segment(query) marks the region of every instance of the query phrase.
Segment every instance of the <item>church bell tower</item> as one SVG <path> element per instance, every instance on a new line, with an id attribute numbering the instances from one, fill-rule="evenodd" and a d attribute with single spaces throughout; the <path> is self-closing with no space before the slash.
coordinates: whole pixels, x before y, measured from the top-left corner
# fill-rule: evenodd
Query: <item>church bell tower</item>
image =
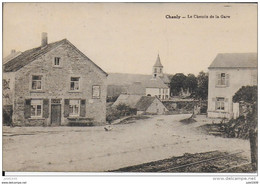
<path id="1" fill-rule="evenodd" d="M 159 77 L 163 77 L 163 65 L 162 65 L 160 60 L 159 53 L 156 60 L 156 61 L 153 67 L 153 76 L 154 78 Z"/>

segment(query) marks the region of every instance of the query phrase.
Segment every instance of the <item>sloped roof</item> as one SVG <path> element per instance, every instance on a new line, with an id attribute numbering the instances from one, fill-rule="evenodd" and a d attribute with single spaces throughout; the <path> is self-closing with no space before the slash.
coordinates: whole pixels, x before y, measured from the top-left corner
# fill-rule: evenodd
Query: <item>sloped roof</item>
<path id="1" fill-rule="evenodd" d="M 165 84 L 164 83 L 161 78 L 158 77 L 156 78 L 153 79 L 153 78 L 149 80 L 143 81 L 142 84 L 145 88 L 167 88 L 169 87 Z"/>
<path id="2" fill-rule="evenodd" d="M 76 50 L 80 55 L 88 60 L 102 72 L 106 75 L 109 75 L 105 72 L 97 65 L 84 54 L 79 50 L 71 43 L 66 39 L 64 39 L 62 40 L 48 44 L 47 45 L 43 47 L 39 47 L 24 51 L 19 55 L 11 60 L 4 64 L 4 72 L 13 72 L 17 71 L 23 67 L 30 63 L 39 57 L 57 47 L 65 43 L 69 44 L 72 48 Z"/>
<path id="3" fill-rule="evenodd" d="M 146 111 L 154 101 L 156 99 L 158 99 L 160 101 L 157 97 L 146 96 L 138 95 L 133 95 L 121 94 L 117 99 L 112 106 L 114 107 L 120 104 L 125 104 L 131 107 L 131 108 L 135 108 L 139 111 Z"/>
<path id="4" fill-rule="evenodd" d="M 163 67 L 163 65 L 162 65 L 160 60 L 159 53 L 156 60 L 156 61 L 154 65 L 154 67 Z"/>
<path id="5" fill-rule="evenodd" d="M 13 59 L 22 53 L 23 52 L 18 51 L 13 53 L 12 53 L 4 58 L 3 59 L 3 64 L 4 64 Z"/>
<path id="6" fill-rule="evenodd" d="M 136 105 L 139 100 L 141 99 L 142 95 L 133 95 L 121 94 L 117 99 L 112 106 L 116 106 L 120 104 L 124 104 L 128 105 L 132 108 L 135 108 Z"/>
<path id="7" fill-rule="evenodd" d="M 142 86 L 141 82 L 137 82 L 133 83 L 134 84 L 128 86 L 127 94 L 138 95 L 145 95 L 145 87 Z"/>
<path id="8" fill-rule="evenodd" d="M 109 73 L 108 77 L 107 78 L 107 84 L 110 85 L 130 85 L 134 83 L 135 82 L 141 82 L 146 80 L 150 80 L 152 76 L 150 75 L 136 74 L 120 73 Z"/>
<path id="9" fill-rule="evenodd" d="M 109 73 L 108 77 L 107 78 L 107 84 L 110 85 L 124 85 L 126 86 L 131 85 L 137 82 L 140 82 L 143 88 L 144 87 L 153 87 L 168 88 L 168 86 L 164 84 L 163 80 L 159 77 L 158 77 L 154 79 L 153 80 L 152 75 L 134 74 L 115 73 Z"/>
<path id="10" fill-rule="evenodd" d="M 59 41 L 52 43 L 51 43 L 44 47 L 39 47 L 28 50 L 23 52 L 18 56 L 11 60 L 5 64 L 4 65 L 4 71 L 7 72 L 14 72 L 18 70 L 26 65 L 30 63 L 43 54 L 47 53 L 49 51 L 65 42 L 65 39 Z"/>
<path id="11" fill-rule="evenodd" d="M 138 111 L 146 111 L 148 108 L 153 102 L 156 98 L 157 97 L 146 96 L 142 96 L 138 102 L 137 103 L 135 107 Z"/>
<path id="12" fill-rule="evenodd" d="M 161 77 L 160 77 L 164 83 L 168 84 L 169 82 L 170 84 L 170 80 L 168 76 L 168 75 L 165 74 Z"/>
<path id="13" fill-rule="evenodd" d="M 257 53 L 221 53 L 219 54 L 218 54 L 209 67 L 209 69 L 214 68 L 257 68 Z"/>

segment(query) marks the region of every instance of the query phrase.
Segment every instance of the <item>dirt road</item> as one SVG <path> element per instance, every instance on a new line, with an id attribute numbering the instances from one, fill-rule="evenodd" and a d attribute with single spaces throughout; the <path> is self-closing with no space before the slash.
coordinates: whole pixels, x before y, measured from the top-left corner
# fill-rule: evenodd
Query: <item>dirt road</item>
<path id="1" fill-rule="evenodd" d="M 171 115 L 165 116 L 154 116 L 149 119 L 139 120 L 135 123 L 120 125 L 114 125 L 112 131 L 105 131 L 103 127 L 17 127 L 11 128 L 7 127 L 3 127 L 3 170 L 8 171 L 106 171 L 143 163 L 162 159 L 174 156 L 180 156 L 186 153 L 197 153 L 217 150 L 231 152 L 237 150 L 244 150 L 243 156 L 249 159 L 250 153 L 249 141 L 238 139 L 231 139 L 212 136 L 203 134 L 195 128 L 199 126 L 210 122 L 213 120 L 207 120 L 203 115 L 196 118 L 197 122 L 190 124 L 183 124 L 178 121 L 184 118 L 186 118 L 190 115 Z"/>

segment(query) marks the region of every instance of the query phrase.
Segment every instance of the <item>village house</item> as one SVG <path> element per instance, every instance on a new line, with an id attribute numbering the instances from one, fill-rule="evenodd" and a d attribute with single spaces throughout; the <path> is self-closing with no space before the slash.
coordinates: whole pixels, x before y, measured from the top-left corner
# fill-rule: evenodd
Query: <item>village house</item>
<path id="1" fill-rule="evenodd" d="M 66 125 L 73 121 L 78 121 L 83 122 L 90 121 L 95 125 L 105 124 L 106 118 L 106 105 L 107 87 L 106 82 L 107 74 L 98 66 L 66 39 L 61 40 L 53 43 L 48 44 L 47 33 L 43 33 L 41 46 L 22 52 L 3 65 L 3 78 L 6 84 L 4 90 L 6 89 L 5 95 L 4 105 L 12 105 L 13 109 L 13 117 L 12 115 L 13 124 L 24 126 L 43 125 L 47 126 L 54 125 Z"/>
<path id="2" fill-rule="evenodd" d="M 208 98 L 208 117 L 219 118 L 237 118 L 239 115 L 239 103 L 233 103 L 232 99 L 234 95 L 242 86 L 253 85 L 257 85 L 257 53 L 226 53 L 224 54 L 218 54 L 209 67 L 209 75 Z"/>
<path id="3" fill-rule="evenodd" d="M 155 63 L 153 67 L 152 68 L 152 75 L 131 74 L 113 73 L 109 74 L 108 77 L 108 97 L 111 97 L 118 96 L 121 94 L 138 95 L 151 96 L 155 96 L 159 98 L 161 100 L 165 100 L 169 99 L 170 95 L 170 90 L 169 86 L 170 82 L 168 75 L 164 74 L 163 71 L 163 66 L 161 63 L 159 55 L 158 55 Z"/>
<path id="4" fill-rule="evenodd" d="M 113 107 L 115 107 L 120 104 L 124 104 L 129 106 L 132 108 L 136 108 L 137 112 L 137 114 L 142 114 L 146 113 L 151 114 L 165 114 L 168 110 L 163 104 L 158 97 L 145 96 L 139 95 L 135 95 L 121 94 L 117 99 L 112 106 Z"/>

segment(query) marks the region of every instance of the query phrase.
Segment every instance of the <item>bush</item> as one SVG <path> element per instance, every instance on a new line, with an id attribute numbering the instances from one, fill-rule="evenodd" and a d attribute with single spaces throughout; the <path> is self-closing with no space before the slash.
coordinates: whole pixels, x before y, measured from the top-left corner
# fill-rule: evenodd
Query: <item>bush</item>
<path id="1" fill-rule="evenodd" d="M 125 116 L 135 115 L 137 113 L 137 109 L 133 108 L 132 108 L 129 106 L 125 104 L 120 104 L 115 107 L 111 107 L 107 109 L 107 114 L 106 119 L 109 123 L 114 120 L 119 119 Z"/>
<path id="2" fill-rule="evenodd" d="M 7 105 L 3 106 L 3 125 L 11 126 L 12 124 L 12 118 L 13 112 L 12 105 Z"/>

